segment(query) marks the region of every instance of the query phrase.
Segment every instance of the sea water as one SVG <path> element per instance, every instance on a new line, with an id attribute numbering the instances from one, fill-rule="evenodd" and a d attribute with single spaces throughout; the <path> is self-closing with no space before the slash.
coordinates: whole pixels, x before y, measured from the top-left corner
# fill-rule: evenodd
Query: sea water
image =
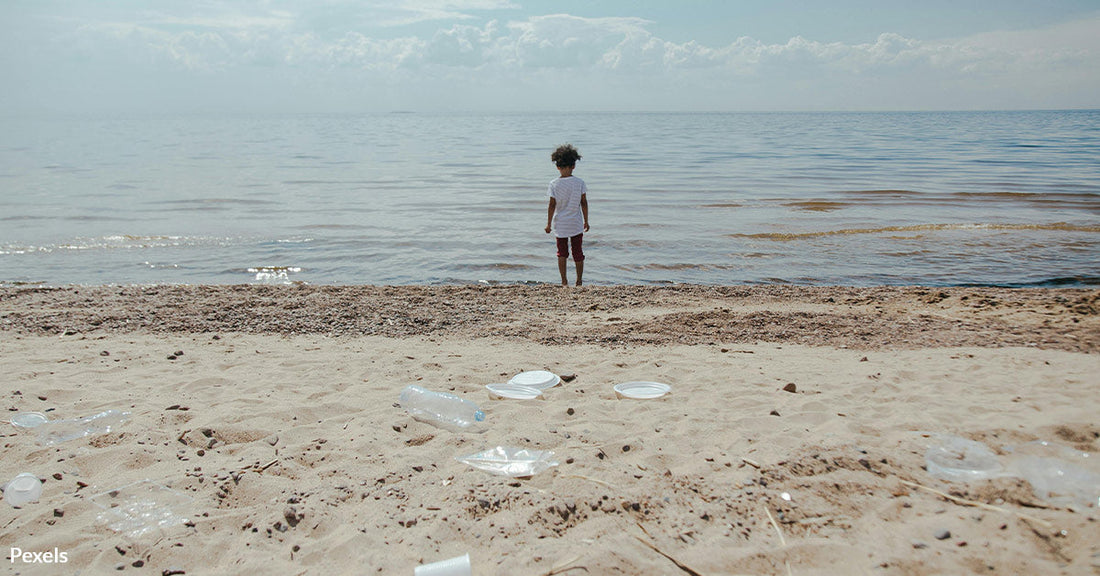
<path id="1" fill-rule="evenodd" d="M 571 113 L 447 114 L 103 116 L 0 117 L 0 285 L 183 283 L 437 284 L 557 282 L 554 242 L 545 232 L 547 184 L 557 175 L 549 155 L 558 144 L 574 143 L 583 155 L 575 173 L 588 184 L 591 231 L 585 235 L 586 281 L 591 284 L 748 283 L 899 285 L 1100 286 L 1100 111 L 1040 111 L 1032 112 L 776 113 Z"/>

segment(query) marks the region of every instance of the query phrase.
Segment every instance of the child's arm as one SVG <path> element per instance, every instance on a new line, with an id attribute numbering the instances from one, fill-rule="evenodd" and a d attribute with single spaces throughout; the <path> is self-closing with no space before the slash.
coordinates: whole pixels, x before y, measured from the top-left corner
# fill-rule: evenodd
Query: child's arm
<path id="1" fill-rule="evenodd" d="M 549 200 L 547 218 L 547 223 L 545 229 L 545 233 L 550 233 L 552 229 L 552 222 L 553 218 L 556 208 L 556 199 L 552 197 Z"/>
<path id="2" fill-rule="evenodd" d="M 589 231 L 588 205 L 586 194 L 582 194 L 580 204 L 582 212 L 584 223 L 583 229 L 585 233 Z"/>

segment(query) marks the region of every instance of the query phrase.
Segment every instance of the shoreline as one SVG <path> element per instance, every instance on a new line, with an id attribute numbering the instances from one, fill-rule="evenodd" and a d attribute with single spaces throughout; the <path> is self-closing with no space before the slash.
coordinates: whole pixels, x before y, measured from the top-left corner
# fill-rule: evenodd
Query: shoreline
<path id="1" fill-rule="evenodd" d="M 168 285 L 164 286 L 98 286 L 54 288 L 0 288 L 0 331 L 36 334 L 149 332 L 154 334 L 228 332 L 257 334 L 409 337 L 420 336 L 495 337 L 546 344 L 654 345 L 770 342 L 871 349 L 889 348 L 908 349 L 936 346 L 1025 346 L 1087 352 L 1100 351 L 1100 289 L 1058 288 L 803 287 L 793 286 L 589 286 L 565 289 L 555 286 L 348 286 Z"/>

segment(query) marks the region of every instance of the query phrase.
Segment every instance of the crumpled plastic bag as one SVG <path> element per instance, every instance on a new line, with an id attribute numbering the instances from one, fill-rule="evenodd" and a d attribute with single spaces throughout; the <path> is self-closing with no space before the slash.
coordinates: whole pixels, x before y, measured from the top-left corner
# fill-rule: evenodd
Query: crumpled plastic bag
<path id="1" fill-rule="evenodd" d="M 191 497 L 146 479 L 93 496 L 89 499 L 103 510 L 97 516 L 98 522 L 115 532 L 123 533 L 132 538 L 136 538 L 184 524 L 187 520 L 185 511 L 192 501 Z"/>
<path id="2" fill-rule="evenodd" d="M 1006 458 L 999 457 L 985 444 L 949 434 L 929 434 L 933 441 L 926 451 L 926 468 L 930 476 L 949 481 L 968 482 L 1004 477 L 1022 478 L 1030 483 L 1037 497 L 1051 504 L 1076 510 L 1100 509 L 1100 461 L 1088 453 L 1047 441 L 1036 441 L 1019 446 L 1006 448 L 1008 454 Z"/>
<path id="3" fill-rule="evenodd" d="M 498 446 L 489 450 L 463 457 L 455 457 L 458 461 L 488 472 L 497 475 L 515 478 L 532 476 L 558 465 L 557 461 L 552 460 L 554 453 L 550 451 L 546 451 L 504 446 Z"/>
<path id="4" fill-rule="evenodd" d="M 1026 480 L 1031 484 L 1037 496 L 1050 503 L 1083 512 L 1089 508 L 1100 509 L 1100 462 L 1087 453 L 1046 441 L 1035 441 L 1014 449 L 1008 465 L 1009 472 Z"/>

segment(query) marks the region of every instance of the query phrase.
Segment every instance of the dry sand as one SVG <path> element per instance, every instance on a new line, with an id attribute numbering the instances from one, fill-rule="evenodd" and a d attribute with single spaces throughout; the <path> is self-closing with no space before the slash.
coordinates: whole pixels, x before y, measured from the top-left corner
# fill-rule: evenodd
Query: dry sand
<path id="1" fill-rule="evenodd" d="M 115 407 L 132 415 L 116 432 L 40 447 L 35 433 L 4 424 L 0 483 L 26 470 L 46 481 L 41 499 L 18 510 L 0 503 L 0 549 L 65 553 L 64 565 L 4 560 L 6 570 L 23 574 L 244 574 L 411 574 L 417 564 L 470 553 L 475 575 L 618 574 L 1096 574 L 1100 569 L 1100 510 L 1059 507 L 1013 476 L 960 484 L 937 479 L 924 470 L 926 449 L 944 432 L 983 442 L 1001 455 L 1038 438 L 1100 454 L 1100 291 L 957 288 L 631 287 L 176 287 L 0 288 L 0 370 L 7 413 L 42 411 L 52 419 L 76 418 Z M 92 497 L 146 479 L 187 498 L 175 510 L 185 523 L 136 537 L 109 529 Z M 410 419 L 396 402 L 408 384 L 452 392 L 481 404 L 488 416 L 482 433 L 453 433 Z M 454 460 L 497 445 L 552 450 L 560 465 L 524 480 L 495 477 Z M 521 371 L 542 368 L 577 377 L 531 401 L 489 400 L 484 387 Z M 670 383 L 673 393 L 655 401 L 617 399 L 611 386 L 632 379 Z"/>

